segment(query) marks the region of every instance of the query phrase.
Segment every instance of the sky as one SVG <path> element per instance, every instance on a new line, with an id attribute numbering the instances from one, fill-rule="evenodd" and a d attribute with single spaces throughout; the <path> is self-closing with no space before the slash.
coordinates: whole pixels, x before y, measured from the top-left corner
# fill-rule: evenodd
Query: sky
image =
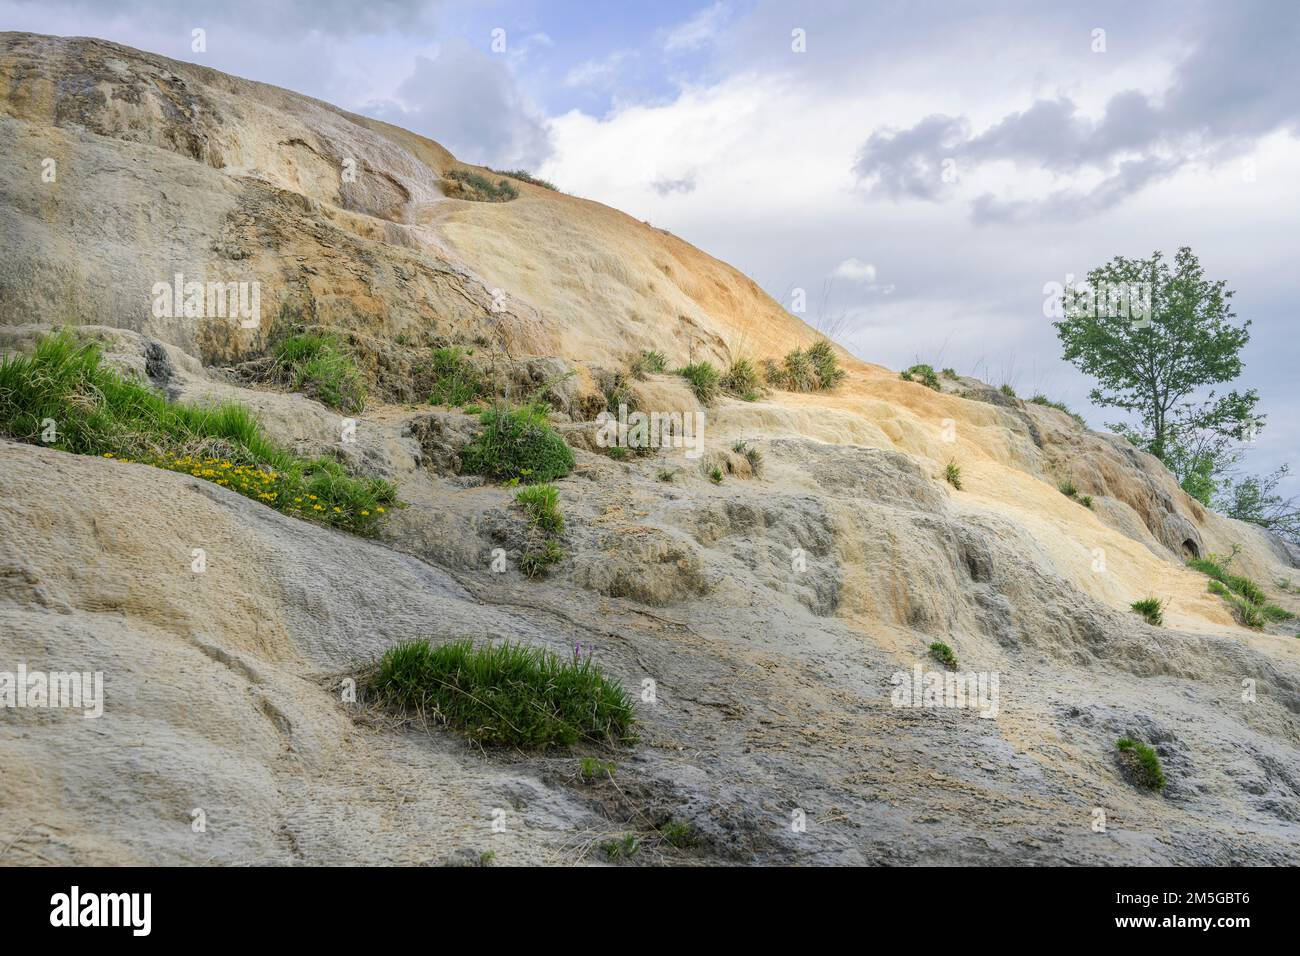
<path id="1" fill-rule="evenodd" d="M 1240 386 L 1257 388 L 1268 420 L 1246 459 L 1251 472 L 1300 462 L 1300 385 L 1296 384 L 1300 234 L 1300 2 L 877 2 L 728 0 L 632 2 L 275 0 L 164 3 L 135 0 L 0 0 L 0 29 L 95 36 L 296 90 L 425 134 L 470 163 L 531 170 L 574 194 L 607 203 L 678 235 L 747 273 L 788 308 L 804 289 L 809 320 L 864 359 L 897 369 L 920 361 L 1064 401 L 1098 427 L 1117 414 L 1089 406 L 1090 381 L 1065 361 L 1044 306 L 1044 285 L 1086 273 L 1117 255 L 1137 257 L 1190 245 L 1211 278 L 1226 280 L 1238 318 L 1253 322 Z M 204 30 L 205 50 L 194 50 L 195 29 Z M 1300 475 L 1283 487 L 1300 494 Z"/>

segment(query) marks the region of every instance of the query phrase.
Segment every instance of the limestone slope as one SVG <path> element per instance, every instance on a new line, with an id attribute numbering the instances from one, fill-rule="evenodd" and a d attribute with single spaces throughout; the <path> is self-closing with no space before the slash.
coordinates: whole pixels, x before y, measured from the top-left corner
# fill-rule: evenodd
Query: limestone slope
<path id="1" fill-rule="evenodd" d="M 1285 549 L 1258 529 L 1206 512 L 1153 459 L 1054 410 L 1013 399 L 972 379 L 946 381 L 940 393 L 844 355 L 848 378 L 831 393 L 769 392 L 753 403 L 724 398 L 708 409 L 704 460 L 669 451 L 618 463 L 595 447 L 596 379 L 644 347 L 665 350 L 671 367 L 693 359 L 776 358 L 816 336 L 738 272 L 673 237 L 598 204 L 522 183 L 513 202 L 453 199 L 444 174 L 463 166 L 435 142 L 295 94 L 98 40 L 0 34 L 0 159 L 19 174 L 0 178 L 0 351 L 25 351 L 56 323 L 103 342 L 112 363 L 186 401 L 248 403 L 282 443 L 393 479 L 406 503 L 374 543 L 294 521 L 198 479 L 0 441 L 0 660 L 106 671 L 109 702 L 103 719 L 16 711 L 0 727 L 4 764 L 32 769 L 0 780 L 0 862 L 438 862 L 493 851 L 508 862 L 589 861 L 595 840 L 687 817 L 705 841 L 673 862 L 1297 862 L 1300 858 L 1300 646 L 1293 626 L 1247 631 L 1183 559 L 1241 546 L 1234 568 L 1271 587 L 1276 603 L 1298 608 L 1274 583 L 1300 577 Z M 523 639 L 565 653 L 577 642 L 595 645 L 603 665 L 635 692 L 653 680 L 659 694 L 640 706 L 646 742 L 620 761 L 618 787 L 581 787 L 572 755 L 482 755 L 447 736 L 374 725 L 340 699 L 338 681 L 397 640 L 415 636 Z M 567 515 L 566 559 L 545 582 L 515 571 L 523 533 L 509 491 L 457 473 L 457 450 L 476 426 L 469 415 L 419 404 L 430 343 L 477 342 L 513 389 L 575 373 L 552 390 L 556 423 L 577 450 L 578 470 L 558 483 Z M 302 396 L 251 387 L 227 367 L 258 357 L 281 313 L 346 336 L 380 400 L 357 417 L 356 442 L 341 441 L 340 414 Z M 890 676 L 923 660 L 931 640 L 951 644 L 965 669 L 1001 675 L 999 714 L 893 707 Z M 260 284 L 261 322 L 155 316 L 150 290 L 173 277 Z M 1165 796 L 1142 795 L 1118 774 L 1112 745 L 1124 733 L 1157 743 L 1172 780 Z M 679 377 L 655 374 L 634 385 L 645 408 L 698 410 Z M 1128 606 L 1148 594 L 1169 600 L 1165 628 L 1147 627 Z M 751 475 L 730 448 L 743 439 L 766 456 L 762 475 Z M 1094 500 L 1090 510 L 1057 490 L 1066 478 Z M 962 466 L 962 491 L 942 481 L 948 461 Z M 512 558 L 505 575 L 490 570 L 496 548 Z M 209 554 L 209 571 L 191 571 L 194 547 Z M 719 486 L 701 465 L 734 466 Z M 195 808 L 213 822 L 204 834 L 190 827 Z M 1108 832 L 1093 830 L 1094 808 L 1107 810 Z"/>

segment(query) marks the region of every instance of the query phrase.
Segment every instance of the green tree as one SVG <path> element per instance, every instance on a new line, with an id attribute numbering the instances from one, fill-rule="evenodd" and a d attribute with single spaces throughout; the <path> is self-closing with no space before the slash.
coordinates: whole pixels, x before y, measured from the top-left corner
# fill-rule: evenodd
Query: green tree
<path id="1" fill-rule="evenodd" d="M 1259 525 L 1294 543 L 1300 544 L 1300 503 L 1294 498 L 1285 498 L 1275 490 L 1289 472 L 1289 465 L 1282 465 L 1275 471 L 1263 477 L 1251 476 L 1239 480 L 1225 479 L 1215 500 L 1215 507 L 1227 516 Z"/>
<path id="2" fill-rule="evenodd" d="M 1236 443 L 1253 438 L 1265 420 L 1253 410 L 1258 398 L 1254 390 L 1197 398 L 1200 388 L 1233 380 L 1243 371 L 1239 352 L 1249 340 L 1249 320 L 1237 325 L 1225 281 L 1207 279 L 1197 258 L 1188 247 L 1182 247 L 1170 264 L 1158 250 L 1147 259 L 1116 258 L 1088 273 L 1084 294 L 1067 289 L 1060 321 L 1053 323 L 1064 346 L 1064 357 L 1099 382 L 1090 395 L 1096 405 L 1118 408 L 1136 415 L 1138 424 L 1107 424 L 1165 462 L 1181 481 L 1192 486 L 1207 501 L 1214 488 L 1214 477 L 1239 460 Z"/>

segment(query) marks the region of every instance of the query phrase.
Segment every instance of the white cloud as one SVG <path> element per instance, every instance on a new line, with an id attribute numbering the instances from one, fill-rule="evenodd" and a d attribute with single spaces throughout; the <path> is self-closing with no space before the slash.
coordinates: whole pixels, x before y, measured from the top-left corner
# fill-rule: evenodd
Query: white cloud
<path id="1" fill-rule="evenodd" d="M 832 274 L 833 276 L 855 282 L 875 282 L 877 269 L 873 264 L 862 261 L 854 257 L 839 262 Z"/>
<path id="2" fill-rule="evenodd" d="M 692 17 L 670 31 L 664 41 L 664 50 L 670 53 L 678 53 L 697 49 L 713 43 L 731 14 L 727 3 L 717 2 L 701 10 Z"/>

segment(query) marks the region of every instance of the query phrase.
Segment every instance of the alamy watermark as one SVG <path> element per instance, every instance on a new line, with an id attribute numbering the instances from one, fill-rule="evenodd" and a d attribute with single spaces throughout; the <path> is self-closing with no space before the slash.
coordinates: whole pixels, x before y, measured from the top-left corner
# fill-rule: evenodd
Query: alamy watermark
<path id="1" fill-rule="evenodd" d="M 683 448 L 687 459 L 697 459 L 704 452 L 705 413 L 701 411 L 689 412 L 629 412 L 627 404 L 620 403 L 617 416 L 606 409 L 595 418 L 599 426 L 596 437 L 597 445 L 602 448 L 619 447 L 634 449 Z"/>
<path id="2" fill-rule="evenodd" d="M 155 282 L 151 291 L 153 298 L 152 312 L 155 318 L 215 318 L 238 319 L 242 328 L 259 328 L 261 320 L 260 297 L 260 282 L 214 282 L 186 281 L 183 273 L 176 273 L 172 282 Z"/>
<path id="3" fill-rule="evenodd" d="M 999 713 L 999 672 L 977 672 L 925 671 L 918 662 L 911 673 L 896 670 L 889 680 L 894 687 L 890 697 L 893 706 L 903 708 L 949 708 L 977 710 L 980 718 L 994 719 Z"/>
<path id="4" fill-rule="evenodd" d="M 19 664 L 16 672 L 0 671 L 0 708 L 14 708 L 47 709 L 56 708 L 81 709 L 86 719 L 99 718 L 103 713 L 103 692 L 104 676 L 102 671 L 88 672 L 28 672 L 24 664 Z"/>
<path id="5" fill-rule="evenodd" d="M 1076 282 L 1073 274 L 1067 274 L 1065 282 L 1048 281 L 1042 288 L 1044 317 L 1060 319 L 1066 316 L 1085 316 L 1131 319 L 1135 327 L 1149 326 L 1152 307 L 1152 284 L 1140 282 L 1101 282 L 1094 285 L 1086 281 Z"/>

